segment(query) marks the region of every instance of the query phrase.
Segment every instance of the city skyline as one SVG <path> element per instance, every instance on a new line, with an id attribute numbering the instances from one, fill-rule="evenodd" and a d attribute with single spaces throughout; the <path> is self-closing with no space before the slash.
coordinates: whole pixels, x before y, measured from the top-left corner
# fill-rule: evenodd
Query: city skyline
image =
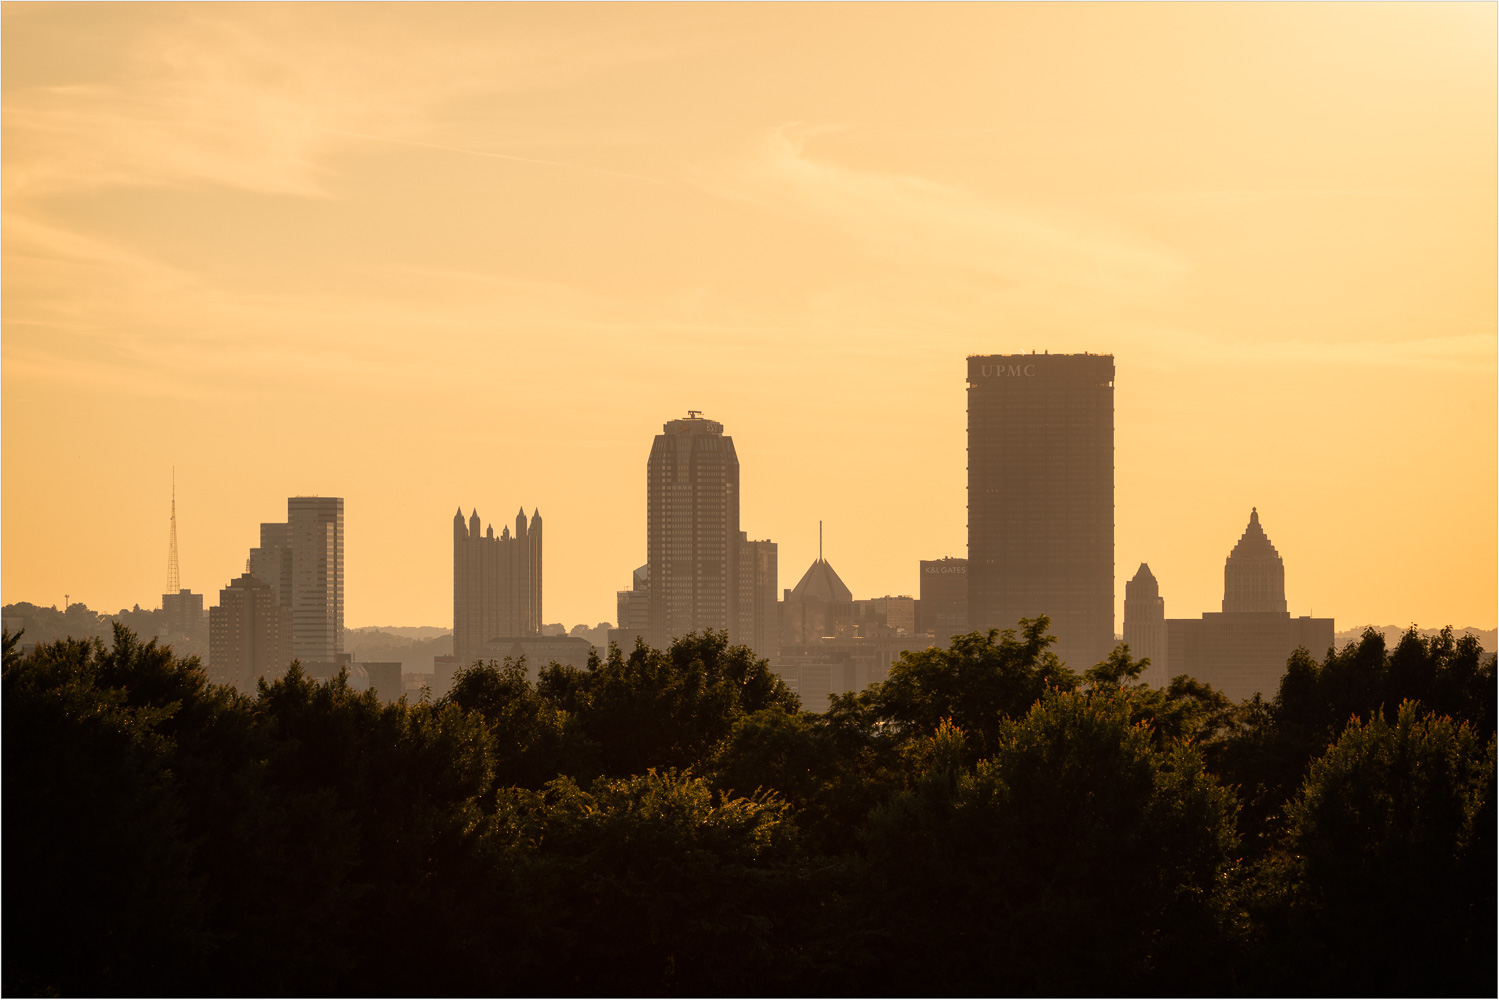
<path id="1" fill-rule="evenodd" d="M 732 430 L 742 467 L 741 521 L 778 545 L 783 586 L 817 557 L 817 522 L 826 524 L 826 556 L 858 598 L 920 593 L 919 563 L 966 553 L 963 357 L 1026 351 L 1115 355 L 1114 622 L 1121 629 L 1126 576 L 1148 562 L 1169 616 L 1196 615 L 1222 602 L 1222 559 L 1256 506 L 1289 564 L 1288 611 L 1352 624 L 1495 625 L 1495 9 L 1481 5 L 882 8 L 588 8 L 584 19 L 545 9 L 6 7 L 3 12 L 3 567 L 3 601 L 62 605 L 64 593 L 103 612 L 159 599 L 174 465 L 181 586 L 211 598 L 240 573 L 258 521 L 291 495 L 346 498 L 345 615 L 350 626 L 450 623 L 452 509 L 471 498 L 523 496 L 549 520 L 546 619 L 590 624 L 614 619 L 616 593 L 647 558 L 642 444 L 668 415 L 699 409 Z"/>

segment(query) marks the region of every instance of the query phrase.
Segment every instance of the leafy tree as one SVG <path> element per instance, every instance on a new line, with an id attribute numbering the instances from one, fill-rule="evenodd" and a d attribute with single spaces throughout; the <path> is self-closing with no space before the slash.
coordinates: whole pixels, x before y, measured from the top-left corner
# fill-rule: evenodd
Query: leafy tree
<path id="1" fill-rule="evenodd" d="M 585 737 L 576 718 L 534 688 L 528 680 L 524 661 L 505 660 L 503 664 L 483 663 L 459 671 L 450 690 L 439 703 L 482 717 L 489 733 L 494 762 L 496 788 L 515 786 L 538 789 L 561 774 L 597 773 L 599 746 Z"/>
<path id="2" fill-rule="evenodd" d="M 903 740 L 890 730 L 862 724 L 837 711 L 825 715 L 795 714 L 775 705 L 738 719 L 707 765 L 714 785 L 726 793 L 753 794 L 773 790 L 786 799 L 793 809 L 805 844 L 822 854 L 846 854 L 860 850 L 856 833 L 866 814 L 907 783 L 901 753 Z"/>
<path id="3" fill-rule="evenodd" d="M 795 712 L 798 702 L 764 661 L 742 646 L 729 646 L 725 633 L 708 631 L 678 638 L 663 652 L 638 643 L 627 659 L 613 646 L 607 660 L 592 659 L 586 671 L 554 664 L 542 672 L 539 688 L 542 696 L 578 718 L 584 736 L 600 745 L 600 773 L 611 776 L 637 775 L 650 769 L 687 768 L 699 766 L 740 717 L 774 705 Z"/>
<path id="4" fill-rule="evenodd" d="M 7 993 L 128 994 L 153 981 L 163 993 L 188 989 L 190 971 L 209 948 L 203 887 L 192 871 L 195 847 L 187 829 L 179 782 L 171 769 L 174 741 L 163 731 L 176 706 L 151 704 L 109 684 L 108 675 L 136 667 L 152 675 L 162 655 L 154 646 L 139 647 L 118 630 L 114 650 L 108 653 L 98 639 L 61 641 L 38 648 L 24 661 L 16 652 L 16 636 L 4 636 L 3 713 L 7 951 L 3 986 Z"/>
<path id="5" fill-rule="evenodd" d="M 969 767 L 970 738 L 950 722 L 912 748 L 919 775 L 910 791 L 898 794 L 871 815 L 867 838 L 880 896 L 870 908 L 901 919 L 885 932 L 885 963 L 875 973 L 899 989 L 945 992 L 1112 992 L 1140 988 L 1161 970 L 1188 961 L 1205 929 L 1213 927 L 1212 890 L 1235 845 L 1232 796 L 1208 777 L 1195 748 L 1176 740 L 1159 749 L 1146 726 L 1132 724 L 1129 698 L 1053 691 L 1020 719 L 1003 721 L 995 732 L 993 757 Z"/>
<path id="6" fill-rule="evenodd" d="M 882 723 L 913 736 L 933 733 L 943 721 L 950 719 L 968 738 L 970 761 L 993 752 L 1003 720 L 1023 716 L 1049 688 L 1072 690 L 1079 680 L 1049 649 L 1056 639 L 1048 633 L 1050 619 L 1042 616 L 1019 621 L 1019 634 L 1010 629 L 955 636 L 947 650 L 935 647 L 917 652 L 905 652 L 891 668 L 888 680 L 859 694 L 836 699 L 830 714 L 861 719 L 865 724 Z"/>
<path id="7" fill-rule="evenodd" d="M 1349 725 L 1328 752 L 1313 763 L 1304 785 L 1288 809 L 1290 841 L 1300 879 L 1298 928 L 1311 940 L 1317 984 L 1342 992 L 1472 994 L 1494 992 L 1495 888 L 1494 792 L 1495 739 L 1481 737 L 1472 726 L 1427 712 L 1409 700 L 1400 706 L 1392 723 L 1377 715 L 1366 723 Z"/>
<path id="8" fill-rule="evenodd" d="M 1392 722 L 1399 706 L 1406 700 L 1420 700 L 1426 708 L 1470 723 L 1481 736 L 1494 733 L 1495 674 L 1492 659 L 1486 661 L 1475 638 L 1455 639 L 1450 628 L 1431 638 L 1421 637 L 1413 625 L 1391 655 L 1380 632 L 1367 628 L 1358 642 L 1330 652 L 1320 664 L 1304 649 L 1292 654 L 1275 698 L 1268 703 L 1257 697 L 1239 708 L 1237 725 L 1208 758 L 1217 775 L 1240 788 L 1244 837 L 1251 856 L 1264 858 L 1283 841 L 1285 805 L 1299 789 L 1311 761 L 1322 754 L 1352 720 L 1368 720 L 1378 715 Z"/>
<path id="9" fill-rule="evenodd" d="M 750 798 L 717 796 L 706 781 L 674 771 L 652 771 L 624 779 L 598 779 L 586 791 L 569 778 L 558 778 L 541 793 L 512 788 L 501 796 L 498 818 L 508 840 L 523 848 L 533 892 L 547 903 L 535 913 L 530 947 L 540 954 L 524 967 L 523 980 L 530 989 L 575 994 L 701 993 L 720 994 L 743 991 L 746 983 L 764 982 L 789 961 L 797 943 L 776 934 L 782 912 L 800 907 L 798 881 L 795 877 L 796 831 L 784 803 L 769 794 Z"/>

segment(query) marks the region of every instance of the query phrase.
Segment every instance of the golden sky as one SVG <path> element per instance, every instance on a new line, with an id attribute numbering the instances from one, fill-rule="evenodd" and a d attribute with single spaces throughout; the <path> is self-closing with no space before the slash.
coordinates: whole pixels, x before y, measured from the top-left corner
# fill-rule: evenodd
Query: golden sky
<path id="1" fill-rule="evenodd" d="M 539 506 L 546 523 L 545 620 L 613 622 L 615 593 L 645 559 L 645 461 L 663 421 L 697 408 L 726 425 L 741 460 L 743 527 L 780 543 L 780 586 L 792 587 L 815 555 L 821 518 L 828 557 L 858 598 L 918 592 L 918 559 L 966 554 L 965 355 L 1025 350 L 1116 355 L 1116 602 L 1141 560 L 1151 563 L 1172 617 L 1219 609 L 1223 562 L 1254 506 L 1285 561 L 1290 610 L 1361 624 L 1496 625 L 1496 15 L 1495 4 L 547 5 L 8 5 L 0 38 L 3 213 L 3 601 L 156 607 L 165 586 L 170 472 L 175 464 L 182 584 L 211 596 L 241 571 L 261 521 L 283 520 L 293 493 L 346 498 L 346 623 L 451 625 L 451 517 L 459 504 L 497 526 Z"/>

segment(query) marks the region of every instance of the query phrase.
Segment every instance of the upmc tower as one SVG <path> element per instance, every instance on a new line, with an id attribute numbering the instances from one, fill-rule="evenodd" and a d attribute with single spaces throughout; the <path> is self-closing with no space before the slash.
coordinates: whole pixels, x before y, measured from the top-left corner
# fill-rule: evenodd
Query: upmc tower
<path id="1" fill-rule="evenodd" d="M 1104 659 L 1113 647 L 1113 396 L 1114 360 L 1112 355 L 1031 355 L 970 356 L 968 360 L 968 608 L 970 629 L 1014 628 L 1019 618 L 1048 614 L 1058 641 L 1053 650 L 1078 673 Z"/>

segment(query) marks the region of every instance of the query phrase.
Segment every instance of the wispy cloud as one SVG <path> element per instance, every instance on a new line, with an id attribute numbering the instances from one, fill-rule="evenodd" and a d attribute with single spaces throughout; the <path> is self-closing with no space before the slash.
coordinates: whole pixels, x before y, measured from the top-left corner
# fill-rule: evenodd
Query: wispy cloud
<path id="1" fill-rule="evenodd" d="M 1169 287 L 1185 270 L 1185 263 L 1164 247 L 1104 222 L 1056 209 L 999 200 L 919 177 L 854 169 L 812 156 L 806 147 L 819 130 L 791 123 L 769 132 L 750 157 L 730 166 L 698 173 L 695 180 L 712 193 L 750 202 L 766 209 L 832 226 L 884 252 L 1018 283 L 1036 283 L 1121 293 L 1149 293 Z"/>
<path id="2" fill-rule="evenodd" d="M 1380 340 L 1360 339 L 1356 340 L 1258 339 L 1252 341 L 1209 336 L 1192 330 L 1153 328 L 1124 335 L 1131 349 L 1141 358 L 1153 357 L 1177 367 L 1184 361 L 1247 366 L 1307 365 L 1324 371 L 1348 368 L 1411 368 L 1453 371 L 1494 371 L 1499 364 L 1499 339 L 1492 333 L 1482 333 Z"/>
<path id="3" fill-rule="evenodd" d="M 580 164 L 445 141 L 444 112 L 478 95 L 512 94 L 571 85 L 657 54 L 651 47 L 626 43 L 604 46 L 574 34 L 452 33 L 421 37 L 425 19 L 383 19 L 377 9 L 358 22 L 325 9 L 269 6 L 259 9 L 172 8 L 120 43 L 124 50 L 119 71 L 83 83 L 7 84 L 4 105 L 5 156 L 4 187 L 6 200 L 114 185 L 214 185 L 265 193 L 309 197 L 325 195 L 336 167 L 334 155 L 357 143 L 400 142 L 459 153 L 574 168 Z M 502 125 L 486 141 L 505 143 Z"/>

